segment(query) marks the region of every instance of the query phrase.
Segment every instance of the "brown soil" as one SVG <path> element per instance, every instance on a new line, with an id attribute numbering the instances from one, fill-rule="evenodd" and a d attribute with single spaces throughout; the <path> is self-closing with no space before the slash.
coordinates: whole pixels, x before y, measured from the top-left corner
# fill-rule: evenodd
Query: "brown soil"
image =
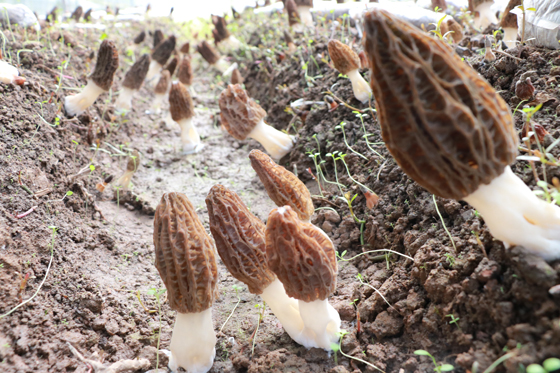
<path id="1" fill-rule="evenodd" d="M 39 36 L 7 31 L 6 53 L 16 65 L 18 50 L 31 48 L 34 52 L 19 52 L 20 71 L 30 84 L 21 87 L 4 84 L 0 91 L 0 314 L 6 313 L 39 290 L 36 297 L 0 321 L 0 372 L 87 372 L 89 367 L 73 356 L 67 341 L 90 359 L 107 362 L 145 356 L 154 369 L 161 314 L 161 348 L 168 349 L 175 315 L 164 301 L 160 310 L 149 289 L 164 287 L 153 264 L 152 223 L 154 209 L 164 191 L 185 192 L 208 228 L 205 195 L 213 184 L 221 183 L 237 192 L 263 222 L 274 207 L 247 160 L 248 151 L 261 146 L 254 141 L 236 141 L 220 129 L 216 98 L 226 83 L 196 55 L 194 87 L 195 123 L 206 146 L 199 155 L 180 155 L 179 127 L 165 125 L 164 115 L 146 114 L 154 97 L 149 84 L 142 88 L 128 117 L 115 115 L 110 94 L 103 94 L 85 114 L 75 119 L 66 118 L 60 109 L 64 96 L 86 82 L 99 42 L 100 31 L 66 31 L 67 46 L 56 40 L 56 30 Z M 239 37 L 254 47 L 231 56 L 239 62 L 248 92 L 268 111 L 268 123 L 298 136 L 297 146 L 281 163 L 307 183 L 318 209 L 312 221 L 330 235 L 341 255 L 348 259 L 365 251 L 388 249 L 413 257 L 414 262 L 399 255 L 377 252 L 339 263 L 338 288 L 329 300 L 340 313 L 346 332 L 341 351 L 375 365 L 386 372 L 433 372 L 432 360 L 412 353 L 419 348 L 431 352 L 439 363 L 453 364 L 456 372 L 466 372 L 477 362 L 480 373 L 507 351 L 512 355 L 496 371 L 518 372 L 523 367 L 560 354 L 560 298 L 554 298 L 547 290 L 559 281 L 560 261 L 547 263 L 516 248 L 506 250 L 501 242 L 493 240 L 480 216 L 467 203 L 436 198 L 440 219 L 432 196 L 403 174 L 383 145 L 375 115 L 369 110 L 363 124 L 353 111 L 342 104 L 332 111 L 317 103 L 286 110 L 296 99 L 323 102 L 326 90 L 361 111 L 368 108 L 353 98 L 349 81 L 328 66 L 327 38 L 331 28 L 320 26 L 316 35 L 296 39 L 301 49 L 293 56 L 278 57 L 285 19 L 254 17 L 241 22 Z M 251 337 L 257 327 L 259 298 L 231 276 L 220 262 L 220 296 L 214 305 L 214 324 L 218 336 L 216 360 L 212 372 L 374 372 L 367 364 L 315 349 L 308 350 L 292 342 L 268 309 L 256 336 L 253 353 Z M 522 61 L 499 55 L 495 63 L 485 63 L 475 51 L 467 60 L 493 85 L 514 109 L 519 104 L 514 87 L 521 74 L 531 70 L 537 98 L 545 103 L 533 119 L 550 133 L 544 140 L 545 147 L 560 137 L 560 121 L 556 115 L 560 99 L 555 76 L 560 76 L 560 53 L 529 48 L 511 53 Z M 122 77 L 132 62 L 124 47 L 141 29 L 160 28 L 183 36 L 185 29 L 163 21 L 105 30 L 123 52 L 112 92 L 119 90 Z M 134 148 L 141 153 L 142 165 L 133 177 L 132 191 L 116 191 L 110 186 L 101 194 L 95 186 L 109 175 L 117 177 L 126 169 L 126 155 Z M 525 161 L 518 161 L 512 169 L 530 186 L 535 187 L 533 172 Z M 379 204 L 370 210 L 361 189 L 350 177 L 379 194 Z M 324 190 L 318 188 L 312 153 L 329 181 L 341 185 L 321 183 Z M 560 177 L 559 167 L 546 166 L 547 178 Z M 515 111 L 516 128 L 521 132 L 524 120 L 520 110 Z M 346 154 L 347 173 L 342 160 L 333 161 L 332 155 Z M 32 197 L 21 183 L 34 193 L 47 190 L 48 194 Z M 35 210 L 23 218 L 15 217 L 35 206 Z M 351 212 L 343 194 L 353 198 Z M 238 302 L 234 314 L 220 332 L 222 326 Z M 65 66 L 59 88 L 59 66 Z M 160 353 L 160 368 L 168 359 Z M 339 123 L 344 125 L 348 150 Z M 558 146 L 550 152 L 558 159 Z M 444 227 L 453 237 L 454 248 Z M 232 285 L 243 287 L 237 294 Z M 152 40 L 145 40 L 146 52 Z M 363 127 L 369 135 L 366 144 Z"/>

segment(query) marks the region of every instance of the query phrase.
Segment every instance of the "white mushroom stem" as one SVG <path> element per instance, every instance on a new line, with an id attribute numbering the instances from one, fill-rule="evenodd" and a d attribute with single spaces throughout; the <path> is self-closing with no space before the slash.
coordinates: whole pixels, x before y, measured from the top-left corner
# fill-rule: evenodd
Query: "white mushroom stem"
<path id="1" fill-rule="evenodd" d="M 106 91 L 101 88 L 94 82 L 90 79 L 87 84 L 84 88 L 79 94 L 72 96 L 65 96 L 65 108 L 68 115 L 72 116 L 77 115 L 81 113 L 94 103 L 97 98 Z"/>
<path id="2" fill-rule="evenodd" d="M 300 336 L 303 329 L 303 322 L 300 314 L 297 300 L 288 296 L 282 283 L 277 279 L 276 279 L 266 287 L 260 295 L 263 300 L 270 308 L 282 325 L 284 329 L 295 342 L 302 344 L 302 342 L 297 338 Z"/>
<path id="3" fill-rule="evenodd" d="M 275 160 L 279 160 L 291 151 L 295 142 L 295 137 L 282 132 L 265 123 L 262 119 L 247 136 L 250 137 L 258 141 L 265 149 L 270 156 Z"/>
<path id="4" fill-rule="evenodd" d="M 516 47 L 517 43 L 518 29 L 517 27 L 506 27 L 502 30 L 504 30 L 504 37 L 503 39 L 506 44 L 508 48 L 512 48 Z"/>
<path id="5" fill-rule="evenodd" d="M 317 300 L 312 302 L 298 301 L 299 305 L 300 314 L 304 324 L 304 327 L 300 335 L 297 339 L 299 343 L 308 348 L 314 347 L 324 349 L 327 351 L 332 351 L 331 344 L 338 342 L 341 323 L 340 317 L 337 311 L 329 304 L 327 299 L 323 300 Z"/>
<path id="6" fill-rule="evenodd" d="M 368 102 L 372 96 L 372 91 L 370 86 L 367 82 L 362 76 L 359 72 L 359 69 L 355 69 L 348 72 L 347 75 L 351 82 L 355 98 L 364 103 L 364 104 Z"/>
<path id="7" fill-rule="evenodd" d="M 502 241 L 506 247 L 520 245 L 547 260 L 560 259 L 560 207 L 546 202 L 537 197 L 525 183 L 514 174 L 508 165 L 502 174 L 486 185 L 482 185 L 473 193 L 463 199 L 475 208 L 483 217 L 485 222 L 494 238 Z"/>
<path id="8" fill-rule="evenodd" d="M 153 59 L 150 63 L 147 75 L 146 76 L 146 80 L 150 80 L 153 78 L 158 78 L 160 73 L 163 68 L 161 64 L 154 60 Z"/>
<path id="9" fill-rule="evenodd" d="M 165 94 L 157 94 L 156 92 L 154 99 L 152 103 L 152 110 L 156 113 L 162 112 L 161 111 L 161 105 L 163 100 L 165 96 Z"/>
<path id="10" fill-rule="evenodd" d="M 219 42 L 218 45 L 219 49 L 225 52 L 228 52 L 238 50 L 241 46 L 241 42 L 234 36 L 230 34 L 231 35 L 227 38 Z"/>
<path id="11" fill-rule="evenodd" d="M 122 190 L 128 189 L 129 186 L 133 175 L 135 171 L 127 170 L 126 170 L 124 174 L 115 182 L 115 187 L 120 187 L 121 191 Z"/>
<path id="12" fill-rule="evenodd" d="M 196 152 L 201 149 L 201 142 L 200 137 L 196 129 L 192 123 L 192 117 L 187 119 L 182 119 L 177 122 L 181 129 L 181 134 L 182 150 L 183 154 L 191 154 Z"/>
<path id="13" fill-rule="evenodd" d="M 212 322 L 212 308 L 206 310 L 198 313 L 177 313 L 170 346 L 171 356 L 169 363 L 169 368 L 175 373 L 181 367 L 189 373 L 207 373 L 212 367 L 215 356 L 215 350 L 216 338 Z"/>
<path id="14" fill-rule="evenodd" d="M 312 7 L 306 6 L 298 6 L 297 9 L 300 20 L 304 25 L 310 27 L 314 27 L 314 24 L 312 16 L 310 11 Z"/>
<path id="15" fill-rule="evenodd" d="M 228 72 L 232 73 L 231 72 L 236 67 L 232 68 L 233 65 L 229 64 L 222 56 L 216 63 L 211 66 L 213 66 L 224 75 Z M 237 64 L 234 65 L 237 67 Z"/>
<path id="16" fill-rule="evenodd" d="M 498 20 L 495 14 L 491 8 L 493 4 L 493 0 L 491 0 L 481 4 L 475 8 L 475 12 L 478 12 L 478 16 L 475 15 L 474 20 L 474 24 L 475 28 L 484 29 L 491 24 L 498 24 Z"/>
<path id="17" fill-rule="evenodd" d="M 14 83 L 15 78 L 19 75 L 18 69 L 13 66 L 2 60 L 0 60 L 0 83 L 8 84 L 13 83 Z"/>
<path id="18" fill-rule="evenodd" d="M 131 108 L 131 101 L 135 90 L 132 89 L 127 87 L 123 87 L 115 104 L 116 109 L 119 111 L 130 110 Z"/>

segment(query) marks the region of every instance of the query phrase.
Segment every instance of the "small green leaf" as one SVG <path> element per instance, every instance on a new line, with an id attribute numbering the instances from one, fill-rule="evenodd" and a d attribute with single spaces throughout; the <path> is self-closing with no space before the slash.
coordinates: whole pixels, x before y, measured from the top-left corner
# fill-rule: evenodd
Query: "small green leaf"
<path id="1" fill-rule="evenodd" d="M 422 356 L 430 356 L 432 355 L 428 352 L 424 350 L 418 350 L 414 351 L 414 354 Z"/>
<path id="2" fill-rule="evenodd" d="M 454 366 L 450 364 L 442 364 L 439 370 L 442 372 L 452 371 L 454 368 Z"/>
<path id="3" fill-rule="evenodd" d="M 550 359 L 546 359 L 543 363 L 543 366 L 546 371 L 551 372 L 560 369 L 560 359 L 556 358 L 548 358 Z"/>
<path id="4" fill-rule="evenodd" d="M 537 364 L 530 364 L 526 369 L 526 373 L 547 373 L 545 369 L 539 365 Z"/>
<path id="5" fill-rule="evenodd" d="M 72 196 L 73 194 L 73 192 L 71 191 L 67 191 L 66 194 L 68 196 Z"/>
<path id="6" fill-rule="evenodd" d="M 100 41 L 102 41 L 108 37 L 108 35 L 104 32 L 103 32 L 100 37 Z"/>
<path id="7" fill-rule="evenodd" d="M 91 172 L 92 170 L 92 173 L 95 169 L 95 166 L 93 165 L 90 165 L 89 167 Z"/>
<path id="8" fill-rule="evenodd" d="M 528 11 L 536 11 L 536 8 L 532 7 L 525 9 Z"/>

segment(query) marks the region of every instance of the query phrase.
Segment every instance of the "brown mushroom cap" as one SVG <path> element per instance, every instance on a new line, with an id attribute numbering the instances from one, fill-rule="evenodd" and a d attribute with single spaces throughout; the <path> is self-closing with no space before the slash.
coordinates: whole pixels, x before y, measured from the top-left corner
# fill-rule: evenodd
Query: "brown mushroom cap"
<path id="1" fill-rule="evenodd" d="M 171 83 L 171 78 L 170 74 L 168 70 L 163 70 L 161 74 L 160 78 L 153 91 L 157 94 L 165 94 L 167 91 L 169 87 L 170 81 Z"/>
<path id="2" fill-rule="evenodd" d="M 210 223 L 210 229 L 215 241 L 218 252 L 226 267 L 234 277 L 248 286 L 250 292 L 254 294 L 260 294 L 276 277 L 268 267 L 266 258 L 265 225 L 255 216 L 251 213 L 238 195 L 221 185 L 215 185 L 211 189 L 206 199 Z"/>
<path id="3" fill-rule="evenodd" d="M 345 74 L 360 67 L 360 60 L 358 54 L 352 50 L 349 46 L 337 40 L 331 39 L 328 43 L 328 51 L 334 66 L 341 74 Z"/>
<path id="4" fill-rule="evenodd" d="M 444 198 L 460 199 L 472 193 L 482 184 L 487 184 L 503 172 L 504 168 L 515 160 L 517 151 L 517 135 L 514 129 L 511 113 L 506 103 L 480 75 L 468 66 L 444 43 L 431 37 L 415 27 L 382 10 L 373 10 L 365 15 L 365 49 L 371 62 L 371 84 L 377 105 L 379 121 L 386 146 L 405 173 L 430 192 Z"/>
<path id="5" fill-rule="evenodd" d="M 288 15 L 288 17 L 289 25 L 292 26 L 296 24 L 300 23 L 299 15 L 298 14 L 296 5 L 294 1 L 295 0 L 287 0 L 285 3 L 285 9 Z"/>
<path id="6" fill-rule="evenodd" d="M 96 65 L 94 71 L 89 77 L 98 86 L 105 91 L 109 91 L 113 81 L 113 77 L 118 67 L 119 63 L 118 51 L 114 43 L 106 39 L 101 44 L 98 53 Z"/>
<path id="7" fill-rule="evenodd" d="M 197 45 L 197 50 L 202 56 L 209 64 L 214 65 L 220 58 L 220 56 L 212 46 L 205 40 L 203 41 Z"/>
<path id="8" fill-rule="evenodd" d="M 143 31 L 135 37 L 134 42 L 135 44 L 139 44 L 143 42 L 145 39 L 146 33 L 147 32 Z"/>
<path id="9" fill-rule="evenodd" d="M 284 30 L 284 39 L 286 43 L 287 44 L 294 43 L 293 39 L 289 32 L 286 30 Z"/>
<path id="10" fill-rule="evenodd" d="M 212 15 L 212 21 L 215 27 L 213 34 L 215 41 L 216 44 L 223 40 L 227 39 L 230 35 L 229 31 L 227 30 L 227 26 L 224 18 L 216 15 Z"/>
<path id="11" fill-rule="evenodd" d="M 82 6 L 78 6 L 71 15 L 71 18 L 78 22 L 81 17 L 83 13 L 83 9 Z"/>
<path id="12" fill-rule="evenodd" d="M 150 62 L 150 57 L 148 54 L 144 54 L 135 62 L 125 75 L 124 80 L 122 86 L 135 90 L 140 89 L 147 74 L 149 68 Z"/>
<path id="13" fill-rule="evenodd" d="M 181 46 L 180 51 L 181 53 L 188 54 L 190 50 L 190 43 L 188 42 L 186 42 Z"/>
<path id="14" fill-rule="evenodd" d="M 131 171 L 136 172 L 140 164 L 140 156 L 137 150 L 133 150 L 133 151 L 127 163 L 127 171 Z"/>
<path id="15" fill-rule="evenodd" d="M 446 21 L 441 23 L 446 25 L 448 31 L 453 31 L 450 35 L 454 42 L 458 43 L 462 40 L 464 36 L 463 32 L 463 28 L 454 18 L 450 17 L 448 17 Z M 444 35 L 447 31 L 443 33 Z"/>
<path id="16" fill-rule="evenodd" d="M 169 94 L 169 98 L 170 112 L 171 116 L 174 121 L 178 121 L 182 119 L 188 119 L 194 117 L 194 105 L 191 97 L 187 89 L 182 83 L 178 82 L 174 82 L 171 87 Z"/>
<path id="17" fill-rule="evenodd" d="M 308 302 L 325 299 L 336 290 L 337 263 L 333 244 L 326 234 L 312 224 L 301 222 L 293 210 L 288 205 L 273 210 L 269 215 L 266 230 L 266 250 L 269 266 L 283 284 L 288 296 Z"/>
<path id="18" fill-rule="evenodd" d="M 91 8 L 89 9 L 85 12 L 85 13 L 83 17 L 84 21 L 89 22 L 91 20 L 91 16 L 93 9 Z"/>
<path id="19" fill-rule="evenodd" d="M 431 0 L 431 10 L 433 10 L 437 7 L 441 10 L 445 11 L 447 9 L 447 5 L 445 0 Z"/>
<path id="20" fill-rule="evenodd" d="M 178 64 L 178 59 L 179 58 L 175 57 L 169 61 L 165 67 L 165 69 L 169 71 L 171 76 L 173 76 Z"/>
<path id="21" fill-rule="evenodd" d="M 231 77 L 231 84 L 242 84 L 244 80 L 241 74 L 237 68 L 233 70 Z"/>
<path id="22" fill-rule="evenodd" d="M 152 59 L 158 62 L 159 64 L 164 65 L 167 61 L 175 49 L 176 43 L 176 38 L 172 35 L 164 41 L 159 44 L 155 49 L 152 54 Z"/>
<path id="23" fill-rule="evenodd" d="M 181 313 L 197 313 L 210 308 L 217 295 L 216 287 L 218 278 L 215 250 L 212 240 L 206 232 L 191 203 L 183 193 L 164 193 L 155 213 L 153 238 L 155 249 L 155 265 L 167 289 L 170 308 Z"/>
<path id="24" fill-rule="evenodd" d="M 516 28 L 518 27 L 517 22 L 517 15 L 511 12 L 511 10 L 518 6 L 522 5 L 520 0 L 510 0 L 506 8 L 503 13 L 502 17 L 500 21 L 500 27 L 505 28 L 512 28 L 512 27 Z"/>
<path id="25" fill-rule="evenodd" d="M 164 38 L 164 36 L 163 32 L 159 29 L 158 29 L 154 31 L 153 36 L 153 45 L 154 51 L 161 42 L 162 42 Z"/>
<path id="26" fill-rule="evenodd" d="M 193 73 L 190 58 L 186 55 L 182 60 L 179 66 L 179 68 L 177 76 L 178 80 L 185 85 L 189 86 L 192 85 L 193 77 Z"/>
<path id="27" fill-rule="evenodd" d="M 220 95 L 219 100 L 219 104 L 221 112 L 221 121 L 226 130 L 235 138 L 239 140 L 244 140 L 255 127 L 266 115 L 266 111 L 252 99 L 248 97 L 247 93 L 238 85 L 229 85 Z"/>
<path id="28" fill-rule="evenodd" d="M 294 0 L 295 4 L 298 6 L 304 6 L 313 7 L 313 0 Z"/>
<path id="29" fill-rule="evenodd" d="M 289 171 L 274 162 L 268 155 L 257 149 L 250 151 L 249 157 L 253 168 L 259 177 L 272 201 L 279 207 L 288 205 L 296 212 L 299 218 L 304 221 L 308 221 L 314 212 L 314 208 L 310 193 L 307 188 L 299 178 Z"/>

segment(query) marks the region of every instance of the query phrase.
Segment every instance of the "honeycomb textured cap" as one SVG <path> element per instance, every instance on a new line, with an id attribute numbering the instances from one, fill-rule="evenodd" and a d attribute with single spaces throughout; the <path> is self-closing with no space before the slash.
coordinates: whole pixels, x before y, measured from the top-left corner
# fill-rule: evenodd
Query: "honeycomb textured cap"
<path id="1" fill-rule="evenodd" d="M 146 33 L 147 32 L 143 31 L 141 33 L 136 36 L 134 40 L 133 40 L 135 44 L 139 44 L 143 42 L 145 39 Z"/>
<path id="2" fill-rule="evenodd" d="M 297 11 L 297 7 L 294 1 L 295 0 L 287 0 L 285 3 L 285 8 L 287 12 L 288 16 L 289 25 L 292 26 L 296 24 L 300 23 L 299 15 Z"/>
<path id="3" fill-rule="evenodd" d="M 174 121 L 178 121 L 182 119 L 188 119 L 194 117 L 194 107 L 192 99 L 186 87 L 182 83 L 178 82 L 174 82 L 171 87 L 169 94 L 169 100 L 170 110 L 171 116 Z"/>
<path id="4" fill-rule="evenodd" d="M 148 71 L 151 60 L 149 54 L 144 54 L 135 62 L 125 75 L 124 80 L 122 86 L 135 90 L 140 89 L 143 83 Z"/>
<path id="5" fill-rule="evenodd" d="M 247 93 L 242 89 L 240 85 L 229 85 L 220 95 L 219 100 L 219 104 L 221 112 L 221 120 L 222 124 L 233 137 L 239 140 L 244 140 L 255 127 L 266 115 L 266 111 L 252 99 L 248 97 Z"/>
<path id="6" fill-rule="evenodd" d="M 210 223 L 210 229 L 215 241 L 218 252 L 223 262 L 231 274 L 238 280 L 246 284 L 252 294 L 260 294 L 276 277 L 273 272 L 269 269 L 266 257 L 265 226 L 258 218 L 251 213 L 237 194 L 221 185 L 215 185 L 211 189 L 206 199 Z"/>
<path id="7" fill-rule="evenodd" d="M 176 43 L 176 38 L 172 35 L 164 41 L 158 44 L 152 54 L 152 59 L 156 61 L 163 66 L 168 60 L 175 49 Z"/>
<path id="8" fill-rule="evenodd" d="M 78 6 L 71 15 L 71 18 L 75 20 L 77 23 L 81 17 L 83 13 L 83 9 L 82 6 Z"/>
<path id="9" fill-rule="evenodd" d="M 325 299 L 336 290 L 337 264 L 333 243 L 320 229 L 309 223 L 302 222 L 298 219 L 297 214 L 288 206 L 275 209 L 270 213 L 266 228 L 266 250 L 269 266 L 283 284 L 288 296 L 308 302 Z"/>
<path id="10" fill-rule="evenodd" d="M 186 56 L 181 60 L 181 63 L 179 64 L 179 68 L 177 76 L 179 81 L 185 85 L 188 86 L 192 85 L 193 78 L 193 74 L 190 57 Z"/>
<path id="11" fill-rule="evenodd" d="M 167 91 L 169 87 L 170 81 L 171 83 L 171 78 L 170 74 L 168 70 L 162 70 L 160 78 L 153 91 L 157 94 L 165 94 Z"/>
<path id="12" fill-rule="evenodd" d="M 460 199 L 472 193 L 482 184 L 487 184 L 502 173 L 505 167 L 515 161 L 518 142 L 510 111 L 506 103 L 480 75 L 468 66 L 444 43 L 429 36 L 420 30 L 382 10 L 373 10 L 365 15 L 365 50 L 371 62 L 371 86 L 377 104 L 378 116 L 384 142 L 396 161 L 406 174 L 430 192 L 444 198 Z"/>
<path id="13" fill-rule="evenodd" d="M 139 152 L 137 150 L 133 150 L 133 151 L 127 163 L 127 171 L 129 171 L 136 172 L 140 164 L 141 160 Z"/>
<path id="14" fill-rule="evenodd" d="M 328 43 L 328 48 L 329 54 L 335 67 L 341 74 L 345 74 L 360 67 L 360 60 L 358 54 L 352 50 L 349 46 L 337 40 L 331 39 Z"/>
<path id="15" fill-rule="evenodd" d="M 518 6 L 522 5 L 520 0 L 510 0 L 507 6 L 502 15 L 502 17 L 500 21 L 500 27 L 505 28 L 512 28 L 512 27 L 516 28 L 518 27 L 517 22 L 517 15 L 511 12 L 511 10 Z"/>
<path id="16" fill-rule="evenodd" d="M 153 238 L 155 249 L 155 265 L 167 289 L 170 308 L 181 313 L 197 313 L 210 308 L 217 295 L 217 286 L 218 277 L 215 250 L 211 237 L 207 234 L 191 203 L 183 193 L 164 193 L 155 213 Z"/>
<path id="17" fill-rule="evenodd" d="M 299 178 L 292 173 L 276 163 L 266 154 L 259 150 L 255 149 L 250 152 L 249 157 L 252 165 L 272 201 L 279 207 L 286 206 L 290 206 L 297 214 L 299 218 L 304 221 L 308 221 L 314 212 L 314 208 L 310 193 L 307 188 Z"/>
<path id="18" fill-rule="evenodd" d="M 220 58 L 220 56 L 216 50 L 205 40 L 203 41 L 197 45 L 197 50 L 202 56 L 210 65 L 214 65 Z"/>
<path id="19" fill-rule="evenodd" d="M 98 86 L 105 91 L 109 91 L 113 81 L 114 74 L 118 68 L 119 62 L 118 51 L 114 43 L 106 39 L 101 44 L 98 53 L 95 69 L 89 78 Z"/>
<path id="20" fill-rule="evenodd" d="M 215 27 L 215 34 L 213 31 L 214 40 L 215 38 L 215 43 L 218 43 L 223 40 L 227 39 L 230 35 L 229 31 L 227 29 L 227 25 L 224 18 L 220 16 L 214 15 L 212 17 L 212 21 Z"/>

